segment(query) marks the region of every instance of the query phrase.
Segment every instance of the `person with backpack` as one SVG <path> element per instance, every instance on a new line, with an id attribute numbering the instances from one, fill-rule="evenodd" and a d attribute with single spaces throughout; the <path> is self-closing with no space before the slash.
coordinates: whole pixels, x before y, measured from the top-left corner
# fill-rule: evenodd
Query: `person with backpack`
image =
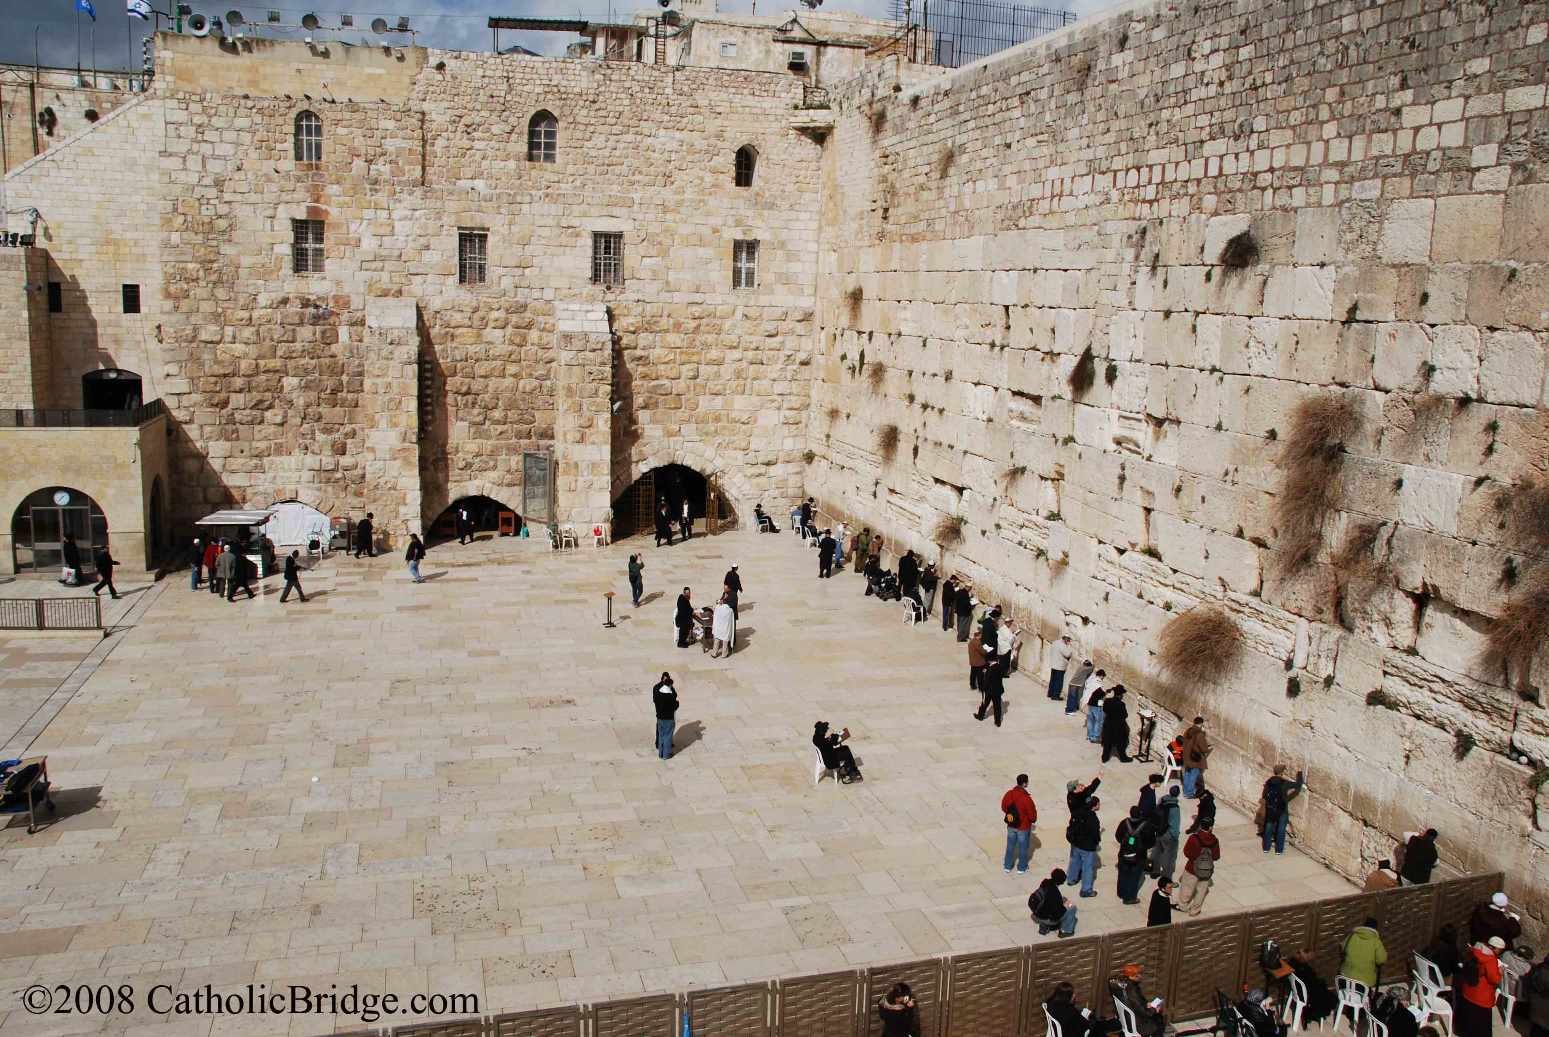
<path id="1" fill-rule="evenodd" d="M 1125 905 L 1139 904 L 1138 893 L 1144 877 L 1146 864 L 1154 839 L 1148 818 L 1138 805 L 1130 808 L 1129 816 L 1121 821 L 1115 832 L 1115 838 L 1118 845 L 1117 860 L 1117 894 Z"/>
<path id="2" fill-rule="evenodd" d="M 1014 860 L 1019 873 L 1027 873 L 1029 863 L 1031 830 L 1037 819 L 1036 805 L 1028 791 L 1029 775 L 1024 773 L 1016 776 L 1016 785 L 1005 793 L 1001 802 L 1001 809 L 1006 827 L 1006 845 L 1003 868 L 1007 874 L 1012 872 Z"/>
<path id="3" fill-rule="evenodd" d="M 1185 865 L 1178 896 L 1175 902 L 1176 909 L 1195 917 L 1200 913 L 1213 882 L 1214 870 L 1220 859 L 1220 844 L 1213 832 L 1213 822 L 1201 825 L 1200 829 L 1191 836 L 1184 847 Z"/>
<path id="4" fill-rule="evenodd" d="M 405 558 L 412 581 L 417 584 L 426 582 L 420 573 L 420 563 L 424 558 L 426 553 L 423 545 L 418 535 L 410 533 L 410 542 L 406 547 Z"/>
<path id="5" fill-rule="evenodd" d="M 1413 835 L 1406 841 L 1401 874 L 1404 881 L 1413 884 L 1424 884 L 1429 882 L 1438 858 L 1436 846 L 1438 834 L 1433 827 L 1422 833 Z"/>
<path id="6" fill-rule="evenodd" d="M 1272 845 L 1276 854 L 1284 854 L 1289 818 L 1289 801 L 1299 795 L 1305 785 L 1304 772 L 1298 771 L 1294 783 L 1284 777 L 1287 767 L 1283 764 L 1275 764 L 1271 777 L 1264 783 L 1261 794 L 1260 807 L 1261 813 L 1260 824 L 1263 853 L 1269 853 Z"/>
<path id="7" fill-rule="evenodd" d="M 1172 785 L 1157 802 L 1156 819 L 1157 838 L 1151 854 L 1150 873 L 1153 878 L 1172 878 L 1180 845 L 1181 831 L 1181 812 L 1179 801 L 1181 790 L 1178 785 Z"/>
<path id="8" fill-rule="evenodd" d="M 1493 1037 L 1493 1013 L 1502 979 L 1501 966 L 1498 957 L 1506 948 L 1505 942 L 1498 936 L 1493 936 L 1486 942 L 1476 942 L 1464 951 L 1462 964 L 1455 982 L 1455 994 L 1452 1033 L 1456 1037 Z"/>
<path id="9" fill-rule="evenodd" d="M 1077 909 L 1063 894 L 1062 887 L 1066 882 L 1066 872 L 1056 867 L 1030 896 L 1028 904 L 1033 920 L 1037 923 L 1040 936 L 1058 929 L 1059 938 L 1068 938 L 1074 934 L 1077 922 Z"/>
<path id="10" fill-rule="evenodd" d="M 1071 848 L 1068 869 L 1067 885 L 1074 886 L 1079 882 L 1082 887 L 1080 894 L 1083 898 L 1097 896 L 1094 886 L 1098 852 L 1102 839 L 1102 827 L 1098 812 L 1101 802 L 1095 797 L 1088 797 L 1078 803 L 1074 808 L 1066 829 L 1066 839 Z"/>

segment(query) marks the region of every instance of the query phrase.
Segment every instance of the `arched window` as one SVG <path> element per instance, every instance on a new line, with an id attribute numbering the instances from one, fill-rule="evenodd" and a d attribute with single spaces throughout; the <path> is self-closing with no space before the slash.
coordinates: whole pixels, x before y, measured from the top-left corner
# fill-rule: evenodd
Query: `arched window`
<path id="1" fill-rule="evenodd" d="M 297 162 L 322 162 L 323 131 L 321 119 L 308 109 L 297 114 L 294 123 L 294 157 Z"/>
<path id="2" fill-rule="evenodd" d="M 555 163 L 557 156 L 557 120 L 554 115 L 547 111 L 539 111 L 530 118 L 528 129 L 528 161 L 534 162 Z"/>
<path id="3" fill-rule="evenodd" d="M 752 146 L 746 145 L 736 151 L 734 166 L 734 182 L 736 187 L 752 187 L 755 169 L 757 161 L 757 153 Z"/>

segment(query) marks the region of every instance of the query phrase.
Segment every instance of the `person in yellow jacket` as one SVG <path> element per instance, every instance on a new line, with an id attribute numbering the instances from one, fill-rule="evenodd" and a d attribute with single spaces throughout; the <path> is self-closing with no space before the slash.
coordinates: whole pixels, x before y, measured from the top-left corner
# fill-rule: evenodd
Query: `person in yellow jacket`
<path id="1" fill-rule="evenodd" d="M 1343 948 L 1344 957 L 1339 974 L 1363 984 L 1370 990 L 1376 987 L 1381 966 L 1386 963 L 1388 957 L 1387 950 L 1379 936 L 1377 919 L 1368 917 L 1362 925 L 1354 929 L 1345 941 Z"/>

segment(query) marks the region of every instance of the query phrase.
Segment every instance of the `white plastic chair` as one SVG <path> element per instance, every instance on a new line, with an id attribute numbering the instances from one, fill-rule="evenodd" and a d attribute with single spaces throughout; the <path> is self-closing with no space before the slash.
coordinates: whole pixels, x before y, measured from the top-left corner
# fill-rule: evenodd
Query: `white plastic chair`
<path id="1" fill-rule="evenodd" d="M 1446 983 L 1438 967 L 1419 953 L 1414 953 L 1415 970 L 1411 973 L 1415 981 L 1416 1001 L 1421 1014 L 1418 1021 L 1422 1026 L 1432 1017 L 1439 1021 L 1445 1034 L 1451 1037 L 1453 1010 L 1451 1002 L 1451 988 Z"/>
<path id="2" fill-rule="evenodd" d="M 1501 973 L 1501 982 L 1497 994 L 1497 1006 L 1503 1010 L 1503 1021 L 1510 1030 L 1515 1007 L 1520 991 L 1521 975 L 1502 966 Z"/>
<path id="3" fill-rule="evenodd" d="M 594 524 L 592 535 L 594 539 L 594 548 L 599 548 L 611 544 L 611 524 L 604 522 Z"/>
<path id="4" fill-rule="evenodd" d="M 913 625 L 919 621 L 915 604 L 912 600 L 906 597 L 901 602 L 903 609 L 903 623 L 906 625 Z"/>
<path id="5" fill-rule="evenodd" d="M 1368 1012 L 1367 1017 L 1368 1028 L 1367 1037 L 1388 1037 L 1388 1029 L 1387 1025 Z"/>
<path id="6" fill-rule="evenodd" d="M 1332 1028 L 1337 1031 L 1346 1009 L 1350 1009 L 1351 1017 L 1352 1033 L 1358 1032 L 1362 1015 L 1366 1014 L 1369 1019 L 1369 989 L 1366 985 L 1340 974 L 1336 979 L 1337 996 L 1338 1002 Z"/>
<path id="7" fill-rule="evenodd" d="M 820 750 L 818 750 L 814 746 L 816 761 L 815 759 L 814 785 L 819 785 L 822 779 L 834 770 L 825 766 Z"/>
<path id="8" fill-rule="evenodd" d="M 1123 1037 L 1139 1037 L 1138 1024 L 1134 1012 L 1116 995 L 1112 997 L 1120 1024 Z"/>
<path id="9" fill-rule="evenodd" d="M 1166 764 L 1161 785 L 1165 788 L 1175 783 L 1182 783 L 1183 769 L 1170 749 L 1165 751 Z"/>
<path id="10" fill-rule="evenodd" d="M 573 525 L 563 525 L 560 531 L 560 550 L 573 550 L 578 549 L 578 538 L 575 529 Z"/>
<path id="11" fill-rule="evenodd" d="M 1043 1009 L 1046 1020 L 1046 1025 L 1048 1037 L 1063 1037 L 1062 1029 L 1059 1024 L 1052 1016 L 1049 1012 L 1045 1004 Z"/>
<path id="12" fill-rule="evenodd" d="M 1303 981 L 1293 973 L 1288 977 L 1290 984 L 1290 994 L 1286 1002 L 1283 1017 L 1292 1032 L 1297 1032 L 1303 1030 L 1303 1015 L 1310 997 Z"/>

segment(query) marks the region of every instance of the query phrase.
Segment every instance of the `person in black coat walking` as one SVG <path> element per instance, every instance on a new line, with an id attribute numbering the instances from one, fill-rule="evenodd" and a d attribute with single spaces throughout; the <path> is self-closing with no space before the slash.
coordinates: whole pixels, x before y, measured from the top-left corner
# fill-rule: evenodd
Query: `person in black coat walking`
<path id="1" fill-rule="evenodd" d="M 65 533 L 61 547 L 63 568 L 68 571 L 62 574 L 60 582 L 68 586 L 78 586 L 82 581 L 80 570 L 81 564 L 81 558 L 79 546 L 71 535 Z"/>
<path id="2" fill-rule="evenodd" d="M 356 527 L 356 534 L 357 542 L 354 557 L 359 558 L 363 552 L 369 557 L 375 557 L 374 544 L 374 513 L 368 512 L 366 516 Z"/>
<path id="3" fill-rule="evenodd" d="M 1128 714 L 1127 706 L 1124 701 L 1125 688 L 1121 685 L 1115 685 L 1104 703 L 1104 715 L 1102 731 L 1102 761 L 1107 762 L 1111 755 L 1117 755 L 1120 762 L 1129 763 L 1131 759 L 1127 753 L 1130 732 L 1127 720 Z"/>
<path id="4" fill-rule="evenodd" d="M 687 647 L 691 642 L 691 635 L 694 612 L 691 600 L 689 587 L 685 587 L 677 600 L 675 614 L 675 623 L 677 630 L 677 647 Z"/>
<path id="5" fill-rule="evenodd" d="M 833 558 L 837 544 L 830 529 L 825 529 L 819 542 L 818 554 L 819 558 L 819 578 L 832 578 Z"/>
<path id="6" fill-rule="evenodd" d="M 226 600 L 230 602 L 234 601 L 235 595 L 238 590 L 245 590 L 249 599 L 253 599 L 255 595 L 250 583 L 250 569 L 253 565 L 244 554 L 234 549 L 232 553 L 234 562 L 233 575 L 227 582 L 226 591 Z"/>
<path id="7" fill-rule="evenodd" d="M 667 546 L 672 546 L 673 540 L 673 527 L 666 499 L 662 498 L 659 503 L 656 513 L 655 524 L 655 546 L 660 547 L 665 539 Z"/>
<path id="8" fill-rule="evenodd" d="M 292 590 L 297 593 L 301 602 L 305 603 L 307 598 L 299 582 L 299 550 L 293 550 L 285 560 L 284 567 L 284 587 L 279 600 L 282 603 L 286 602 Z"/>
<path id="9" fill-rule="evenodd" d="M 106 588 L 110 591 L 111 598 L 117 600 L 120 596 L 113 584 L 113 570 L 117 564 L 110 554 L 108 547 L 104 545 L 95 555 L 95 564 L 99 579 L 93 590 L 94 596 L 99 596 L 101 589 Z"/>

